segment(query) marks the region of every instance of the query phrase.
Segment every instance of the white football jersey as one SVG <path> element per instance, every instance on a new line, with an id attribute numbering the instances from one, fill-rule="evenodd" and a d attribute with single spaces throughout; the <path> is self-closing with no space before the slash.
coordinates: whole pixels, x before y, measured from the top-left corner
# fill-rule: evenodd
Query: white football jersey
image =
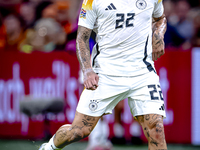
<path id="1" fill-rule="evenodd" d="M 78 25 L 91 29 L 95 31 L 97 35 L 96 40 L 97 43 L 94 47 L 92 51 L 92 56 L 91 60 L 92 66 L 95 72 L 109 75 L 120 76 L 134 76 L 138 75 L 143 74 L 149 71 L 155 71 L 154 67 L 154 63 L 152 60 L 152 17 L 159 18 L 163 13 L 163 7 L 162 0 L 84 0 L 82 6 L 81 13 L 80 11 L 79 21 Z"/>

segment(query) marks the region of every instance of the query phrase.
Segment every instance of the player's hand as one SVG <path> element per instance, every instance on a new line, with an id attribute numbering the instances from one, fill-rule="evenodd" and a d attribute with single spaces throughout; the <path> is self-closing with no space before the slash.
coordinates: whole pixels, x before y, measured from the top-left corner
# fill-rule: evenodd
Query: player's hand
<path id="1" fill-rule="evenodd" d="M 163 38 L 163 35 L 160 35 L 158 31 L 158 33 L 156 32 L 153 33 L 152 42 L 152 50 L 153 48 L 152 53 L 152 60 L 154 61 L 161 57 L 164 53 L 164 48 L 165 46 Z"/>
<path id="2" fill-rule="evenodd" d="M 84 77 L 84 85 L 86 89 L 91 90 L 96 90 L 98 86 L 99 76 L 90 68 L 91 69 L 87 69 L 83 71 Z"/>

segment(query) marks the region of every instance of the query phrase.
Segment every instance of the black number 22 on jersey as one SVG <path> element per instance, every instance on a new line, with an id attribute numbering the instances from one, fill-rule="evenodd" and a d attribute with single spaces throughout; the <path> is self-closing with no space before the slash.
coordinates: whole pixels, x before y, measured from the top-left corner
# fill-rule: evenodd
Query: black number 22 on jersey
<path id="1" fill-rule="evenodd" d="M 122 26 L 129 27 L 133 27 L 134 26 L 133 23 L 130 22 L 134 19 L 135 13 L 126 13 L 128 14 L 121 13 L 117 13 L 116 16 L 118 19 L 116 20 L 116 24 L 115 29 L 122 28 L 124 27 Z M 127 15 L 127 19 L 125 21 L 125 15 Z"/>

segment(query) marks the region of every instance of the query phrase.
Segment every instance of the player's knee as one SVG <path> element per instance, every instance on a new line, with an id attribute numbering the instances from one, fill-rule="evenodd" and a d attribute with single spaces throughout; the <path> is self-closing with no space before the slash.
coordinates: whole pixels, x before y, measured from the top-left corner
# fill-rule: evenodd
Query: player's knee
<path id="1" fill-rule="evenodd" d="M 88 136 L 89 136 L 90 132 L 90 131 L 84 128 L 80 129 L 81 128 L 77 128 L 71 129 L 70 128 L 67 130 L 73 130 L 73 134 L 71 135 L 70 142 L 73 141 L 73 142 L 78 141 Z"/>
<path id="2" fill-rule="evenodd" d="M 162 119 L 159 119 L 158 117 L 158 119 L 151 122 L 152 121 L 148 122 L 148 124 L 144 127 L 144 131 L 147 138 L 149 142 L 149 144 L 154 145 L 152 146 L 162 147 L 163 147 L 163 146 L 165 143 L 164 127 L 163 124 Z"/>
<path id="3" fill-rule="evenodd" d="M 71 138 L 71 141 L 76 142 L 74 141 L 78 141 L 86 137 L 87 136 L 83 131 L 76 129 L 76 131 L 75 129 Z"/>
<path id="4" fill-rule="evenodd" d="M 86 137 L 90 135 L 91 131 L 87 129 L 86 128 L 83 132 L 84 137 Z"/>

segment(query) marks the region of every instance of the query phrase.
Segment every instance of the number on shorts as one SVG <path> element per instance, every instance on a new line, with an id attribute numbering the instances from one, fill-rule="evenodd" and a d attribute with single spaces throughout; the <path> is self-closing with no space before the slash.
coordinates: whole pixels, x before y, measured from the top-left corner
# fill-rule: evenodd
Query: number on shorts
<path id="1" fill-rule="evenodd" d="M 149 91 L 149 92 L 151 96 L 151 100 L 160 100 L 158 99 L 163 100 L 162 91 L 159 84 L 158 86 L 157 84 L 157 88 L 156 85 L 148 85 L 148 88 L 151 89 L 153 89 Z M 155 96 L 156 95 L 153 95 L 157 93 L 159 93 L 159 97 Z M 157 89 L 158 87 L 159 91 Z"/>

